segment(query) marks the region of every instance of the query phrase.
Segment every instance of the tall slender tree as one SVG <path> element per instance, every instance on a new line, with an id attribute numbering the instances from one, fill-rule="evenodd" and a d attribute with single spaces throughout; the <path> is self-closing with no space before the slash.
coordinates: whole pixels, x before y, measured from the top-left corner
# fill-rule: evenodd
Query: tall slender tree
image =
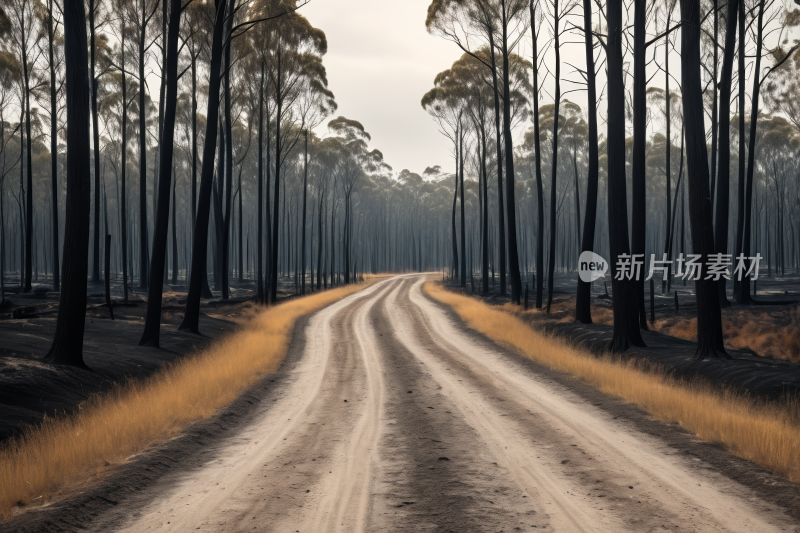
<path id="1" fill-rule="evenodd" d="M 67 194 L 62 286 L 54 341 L 44 360 L 49 363 L 86 367 L 83 358 L 83 343 L 86 310 L 89 236 L 91 202 L 89 122 L 90 112 L 87 96 L 89 90 L 86 24 L 83 0 L 63 0 L 65 39 L 67 151 L 70 155 L 67 161 Z"/>
<path id="2" fill-rule="evenodd" d="M 587 85 L 588 155 L 586 206 L 583 231 L 581 242 L 581 252 L 593 251 L 594 247 L 599 175 L 599 157 L 598 142 L 596 77 L 594 55 L 594 43 L 592 19 L 592 5 L 591 0 L 583 0 L 583 27 L 586 68 L 585 76 Z M 576 308 L 576 320 L 583 323 L 592 323 L 591 310 L 591 284 L 586 282 L 579 278 L 577 283 Z"/>
<path id="3" fill-rule="evenodd" d="M 164 122 L 162 144 L 160 148 L 158 201 L 155 224 L 148 296 L 147 313 L 145 319 L 145 328 L 139 344 L 143 346 L 159 347 L 160 341 L 161 305 L 166 263 L 166 251 L 168 234 L 173 157 L 175 121 L 177 102 L 178 78 L 178 47 L 180 27 L 181 0 L 170 0 L 168 33 L 166 45 L 166 68 L 164 73 L 166 77 Z"/>
<path id="4" fill-rule="evenodd" d="M 697 302 L 698 342 L 695 359 L 708 357 L 729 358 L 723 344 L 721 315 L 717 281 L 707 278 L 707 263 L 714 250 L 712 211 L 709 184 L 708 155 L 706 142 L 700 68 L 700 0 L 680 0 L 681 15 L 684 22 L 681 33 L 681 66 L 686 144 L 692 246 L 695 253 L 699 254 L 701 263 L 700 274 L 695 284 Z"/>
<path id="5" fill-rule="evenodd" d="M 730 190 L 730 107 L 733 63 L 736 50 L 736 31 L 740 0 L 728 0 L 725 36 L 725 45 L 721 75 L 719 99 L 720 104 L 719 141 L 719 167 L 718 171 L 715 234 L 715 248 L 717 253 L 726 254 L 728 247 L 729 210 Z M 720 306 L 725 307 L 730 306 L 726 293 L 726 284 L 724 278 L 718 283 Z"/>
<path id="6" fill-rule="evenodd" d="M 628 231 L 625 156 L 625 92 L 623 74 L 622 42 L 623 38 L 622 0 L 608 0 L 607 7 L 608 39 L 606 44 L 608 87 L 608 138 L 607 147 L 608 173 L 607 182 L 609 243 L 612 280 L 614 325 L 613 338 L 609 347 L 613 352 L 624 352 L 631 346 L 644 346 L 639 327 L 637 306 L 634 285 L 622 271 L 617 276 L 617 260 L 630 253 Z"/>

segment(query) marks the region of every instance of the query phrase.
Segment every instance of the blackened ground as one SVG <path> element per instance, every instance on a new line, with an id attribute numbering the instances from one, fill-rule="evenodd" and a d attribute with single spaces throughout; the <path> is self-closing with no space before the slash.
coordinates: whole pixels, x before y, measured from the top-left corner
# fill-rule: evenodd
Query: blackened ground
<path id="1" fill-rule="evenodd" d="M 138 347 L 143 329 L 146 310 L 146 291 L 135 289 L 129 296 L 129 305 L 122 305 L 122 283 L 112 284 L 113 305 L 115 320 L 111 320 L 105 302 L 103 285 L 89 284 L 84 349 L 84 359 L 90 371 L 67 366 L 43 364 L 41 360 L 50 348 L 55 329 L 58 306 L 58 293 L 46 292 L 47 285 L 34 285 L 34 292 L 26 294 L 6 291 L 6 299 L 12 303 L 0 309 L 0 442 L 12 436 L 26 425 L 36 424 L 42 417 L 72 412 L 92 395 L 106 391 L 130 379 L 145 378 L 167 363 L 201 349 L 214 339 L 230 332 L 255 311 L 253 281 L 231 280 L 231 299 L 222 300 L 219 291 L 213 291 L 214 299 L 202 301 L 200 320 L 201 336 L 177 331 L 183 317 L 187 286 L 165 284 L 162 318 L 161 348 Z M 290 278 L 280 278 L 279 300 L 294 296 L 294 281 Z"/>

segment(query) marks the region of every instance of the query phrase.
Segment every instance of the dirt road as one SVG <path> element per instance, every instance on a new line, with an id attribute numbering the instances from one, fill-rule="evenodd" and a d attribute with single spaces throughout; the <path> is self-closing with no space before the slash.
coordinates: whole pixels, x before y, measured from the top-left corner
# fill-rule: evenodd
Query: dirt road
<path id="1" fill-rule="evenodd" d="M 264 399 L 252 421 L 234 436 L 212 443 L 215 458 L 196 468 L 168 474 L 147 489 L 146 505 L 116 507 L 113 522 L 96 522 L 93 528 L 134 532 L 239 531 L 311 532 L 412 531 L 496 532 L 531 531 L 796 531 L 797 522 L 751 487 L 740 484 L 713 465 L 640 427 L 653 424 L 658 428 L 680 432 L 612 399 L 607 405 L 585 386 L 536 366 L 466 330 L 448 311 L 422 294 L 423 276 L 409 276 L 389 279 L 326 308 L 307 321 L 304 339 L 294 344 L 295 359 L 277 392 Z M 728 455 L 703 444 L 720 456 Z"/>

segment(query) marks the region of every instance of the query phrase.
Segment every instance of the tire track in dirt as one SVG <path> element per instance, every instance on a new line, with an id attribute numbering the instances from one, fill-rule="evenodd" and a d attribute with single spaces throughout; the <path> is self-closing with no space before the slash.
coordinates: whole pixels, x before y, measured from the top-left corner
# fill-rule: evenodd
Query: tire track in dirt
<path id="1" fill-rule="evenodd" d="M 662 443 L 616 421 L 610 414 L 587 403 L 564 387 L 553 386 L 510 358 L 500 356 L 503 351 L 456 326 L 440 308 L 421 293 L 422 279 L 399 295 L 391 294 L 408 313 L 395 313 L 398 335 L 431 369 L 435 377 L 458 402 L 471 422 L 481 429 L 486 440 L 495 439 L 520 484 L 536 492 L 555 506 L 549 517 L 555 530 L 616 530 L 647 531 L 676 528 L 693 530 L 738 531 L 743 529 L 761 531 L 793 530 L 795 522 L 758 499 L 755 494 L 721 475 L 684 460 Z"/>
<path id="2" fill-rule="evenodd" d="M 365 314 L 397 281 L 390 280 L 324 309 L 308 322 L 303 358 L 294 373 L 293 382 L 282 397 L 278 399 L 240 435 L 220 446 L 223 450 L 219 459 L 184 477 L 179 474 L 161 482 L 162 497 L 137 513 L 122 531 L 216 531 L 354 531 L 367 514 L 363 506 L 369 499 L 365 489 L 369 486 L 370 470 L 351 458 L 361 458 L 377 438 L 377 417 L 375 406 L 380 407 L 380 386 L 371 382 L 362 344 L 343 332 L 354 332 Z"/>
<path id="3" fill-rule="evenodd" d="M 375 504 L 368 531 L 499 531 L 511 524 L 526 529 L 539 522 L 532 500 L 523 498 L 523 494 L 508 485 L 508 472 L 496 464 L 475 431 L 459 414 L 458 406 L 442 392 L 439 383 L 433 379 L 425 366 L 397 338 L 395 333 L 397 310 L 389 305 L 394 295 L 405 290 L 411 279 L 393 289 L 381 305 L 372 308 L 372 324 L 378 336 L 381 360 L 387 384 L 384 430 L 381 440 L 381 461 L 376 483 Z"/>

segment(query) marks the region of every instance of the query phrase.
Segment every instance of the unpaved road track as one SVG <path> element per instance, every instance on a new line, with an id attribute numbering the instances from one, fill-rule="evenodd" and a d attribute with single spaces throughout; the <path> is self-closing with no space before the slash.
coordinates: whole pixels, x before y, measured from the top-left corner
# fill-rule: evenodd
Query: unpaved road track
<path id="1" fill-rule="evenodd" d="M 192 469 L 179 469 L 161 477 L 132 502 L 120 502 L 106 518 L 100 516 L 89 525 L 89 530 L 142 532 L 233 531 L 317 532 L 430 531 L 478 532 L 547 531 L 796 531 L 797 521 L 756 488 L 738 483 L 716 466 L 681 447 L 700 447 L 720 464 L 735 468 L 744 463 L 707 444 L 695 442 L 678 428 L 654 421 L 634 408 L 612 398 L 606 406 L 588 387 L 535 365 L 467 330 L 448 311 L 422 293 L 423 276 L 405 276 L 384 281 L 322 310 L 306 321 L 304 340 L 278 391 L 265 398 L 248 424 L 234 435 L 211 442 L 213 458 Z M 680 446 L 652 433 L 665 430 L 683 434 Z M 748 467 L 768 480 L 773 478 L 753 466 Z"/>

